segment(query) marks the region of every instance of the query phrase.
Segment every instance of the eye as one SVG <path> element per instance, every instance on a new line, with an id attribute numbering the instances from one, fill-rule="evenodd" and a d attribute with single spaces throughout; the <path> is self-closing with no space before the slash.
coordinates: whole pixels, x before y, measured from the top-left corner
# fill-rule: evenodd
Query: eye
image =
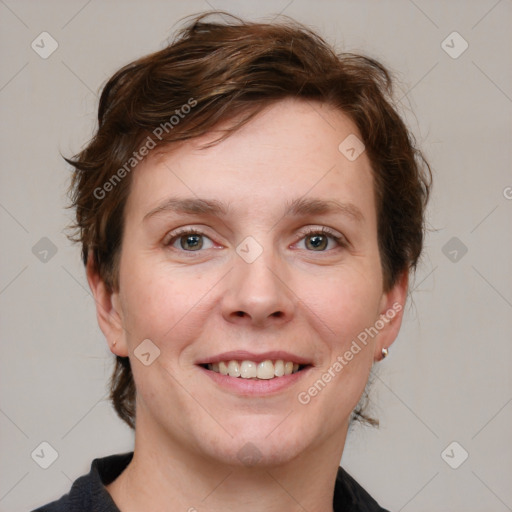
<path id="1" fill-rule="evenodd" d="M 183 228 L 168 235 L 167 239 L 164 243 L 165 246 L 172 247 L 180 251 L 191 252 L 198 252 L 204 249 L 209 249 L 214 247 L 212 240 L 199 230 L 192 228 Z M 345 238 L 326 228 L 311 228 L 304 230 L 300 233 L 302 237 L 299 243 L 305 241 L 305 247 L 300 247 L 310 251 L 319 252 L 326 252 L 327 248 L 331 250 L 337 247 L 345 247 L 347 244 Z"/>
<path id="2" fill-rule="evenodd" d="M 208 237 L 198 230 L 189 228 L 186 228 L 170 234 L 168 238 L 164 243 L 165 246 L 170 246 L 176 249 L 191 252 L 196 252 L 202 249 L 208 249 L 213 247 L 213 242 Z M 208 241 L 210 245 L 208 247 Z"/>
<path id="3" fill-rule="evenodd" d="M 306 250 L 310 250 L 316 252 L 325 252 L 328 247 L 331 249 L 338 247 L 345 247 L 346 243 L 345 239 L 327 228 L 323 227 L 321 228 L 311 228 L 301 232 L 302 238 L 299 242 L 304 241 Z M 328 242 L 332 242 L 330 246 Z"/>

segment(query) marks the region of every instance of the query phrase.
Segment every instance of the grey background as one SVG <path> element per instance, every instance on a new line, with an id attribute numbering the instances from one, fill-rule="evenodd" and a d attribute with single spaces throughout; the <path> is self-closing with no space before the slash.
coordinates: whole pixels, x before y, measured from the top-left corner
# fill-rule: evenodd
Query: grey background
<path id="1" fill-rule="evenodd" d="M 251 19 L 270 18 L 280 11 L 315 28 L 340 49 L 363 52 L 384 61 L 403 83 L 397 91 L 403 112 L 435 170 L 435 188 L 429 210 L 430 231 L 401 334 L 379 370 L 372 393 L 374 414 L 382 421 L 380 429 L 357 428 L 350 432 L 342 463 L 383 506 L 394 511 L 512 511 L 512 340 L 512 230 L 511 117 L 512 111 L 511 0 L 454 1 L 410 0 L 380 1 L 188 1 L 26 1 L 0 0 L 1 52 L 0 103 L 2 120 L 0 214 L 2 239 L 0 283 L 1 344 L 0 367 L 0 511 L 24 511 L 58 497 L 69 489 L 72 480 L 88 471 L 92 458 L 132 450 L 132 433 L 118 420 L 105 397 L 113 358 L 96 323 L 94 307 L 76 247 L 66 240 L 63 231 L 72 214 L 65 209 L 69 170 L 59 153 L 69 156 L 78 151 L 94 131 L 98 91 L 107 78 L 124 63 L 163 46 L 180 17 L 213 8 L 225 9 Z M 42 469 L 30 455 L 45 440 L 59 453 L 49 469 Z M 48 59 L 41 58 L 30 46 L 46 30 L 60 45 Z M 456 59 L 447 54 L 441 43 L 456 30 L 470 46 Z M 458 445 L 443 461 L 441 453 L 455 440 Z M 445 42 L 459 52 L 462 41 L 456 37 Z M 463 448 L 470 456 L 457 470 L 451 468 L 462 460 Z M 56 246 L 53 253 L 44 236 Z"/>

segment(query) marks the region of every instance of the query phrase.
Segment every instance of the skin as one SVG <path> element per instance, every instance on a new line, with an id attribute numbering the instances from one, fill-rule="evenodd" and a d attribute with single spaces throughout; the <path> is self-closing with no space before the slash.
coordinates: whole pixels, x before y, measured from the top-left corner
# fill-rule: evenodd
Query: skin
<path id="1" fill-rule="evenodd" d="M 107 489 L 122 512 L 164 509 L 210 511 L 231 510 L 270 511 L 331 511 L 335 479 L 344 446 L 351 413 L 364 390 L 372 364 L 381 359 L 381 348 L 390 346 L 399 332 L 403 308 L 379 331 L 307 405 L 297 399 L 348 350 L 354 338 L 397 304 L 404 305 L 408 281 L 405 271 L 392 289 L 385 292 L 377 239 L 377 221 L 371 165 L 364 152 L 352 163 L 337 148 L 350 133 L 361 137 L 352 121 L 329 105 L 290 99 L 274 104 L 220 144 L 204 150 L 199 145 L 218 137 L 217 132 L 150 156 L 136 168 L 126 208 L 118 290 L 110 294 L 90 262 L 86 273 L 97 304 L 97 318 L 114 354 L 130 357 L 137 390 L 137 412 L 134 458 L 128 467 Z M 250 397 L 222 389 L 195 365 L 198 360 L 230 350 L 246 350 L 259 353 L 269 350 L 285 350 L 309 359 L 314 366 L 305 377 L 273 396 Z M 143 220 L 146 214 L 170 197 L 215 199 L 230 206 L 227 216 L 165 212 Z M 300 197 L 337 200 L 355 206 L 363 216 L 360 220 L 341 213 L 282 216 L 287 202 Z M 194 227 L 204 232 L 203 250 L 186 252 L 179 238 L 166 245 L 170 233 L 181 227 Z M 308 228 L 330 228 L 347 239 L 345 247 L 328 238 L 321 238 L 321 250 L 311 246 L 312 237 L 301 232 Z M 132 353 L 144 339 L 150 339 L 160 350 L 160 357 L 146 367 Z M 248 235 L 254 238 L 264 250 L 253 263 L 246 263 L 235 250 Z M 250 441 L 257 449 L 259 461 L 248 467 L 237 454 Z"/>

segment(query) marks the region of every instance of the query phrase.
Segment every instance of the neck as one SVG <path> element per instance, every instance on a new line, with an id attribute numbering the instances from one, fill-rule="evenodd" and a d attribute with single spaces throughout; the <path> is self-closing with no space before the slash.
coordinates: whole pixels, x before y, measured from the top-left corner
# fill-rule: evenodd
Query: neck
<path id="1" fill-rule="evenodd" d="M 325 440 L 322 444 L 314 446 L 283 464 L 263 467 L 253 467 L 226 465 L 204 457 L 178 442 L 174 442 L 142 422 L 137 424 L 133 459 L 120 476 L 106 488 L 122 512 L 140 512 L 148 510 L 166 510 L 171 503 L 174 510 L 216 512 L 225 511 L 228 503 L 230 509 L 255 512 L 275 512 L 285 510 L 292 512 L 308 510 L 323 512 L 332 512 L 333 496 L 336 476 L 346 437 L 348 425 L 334 438 Z"/>

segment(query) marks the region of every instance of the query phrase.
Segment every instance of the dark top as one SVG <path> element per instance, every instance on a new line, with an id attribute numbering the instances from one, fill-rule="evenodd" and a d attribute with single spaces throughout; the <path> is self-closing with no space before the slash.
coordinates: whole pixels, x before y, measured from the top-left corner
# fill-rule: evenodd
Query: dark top
<path id="1" fill-rule="evenodd" d="M 39 508 L 32 512 L 120 512 L 104 486 L 115 480 L 127 466 L 133 457 L 133 452 L 95 459 L 92 463 L 90 473 L 80 477 L 73 483 L 70 492 L 58 500 Z M 334 512 L 387 512 L 343 469 L 339 466 L 336 480 L 333 503 Z"/>

